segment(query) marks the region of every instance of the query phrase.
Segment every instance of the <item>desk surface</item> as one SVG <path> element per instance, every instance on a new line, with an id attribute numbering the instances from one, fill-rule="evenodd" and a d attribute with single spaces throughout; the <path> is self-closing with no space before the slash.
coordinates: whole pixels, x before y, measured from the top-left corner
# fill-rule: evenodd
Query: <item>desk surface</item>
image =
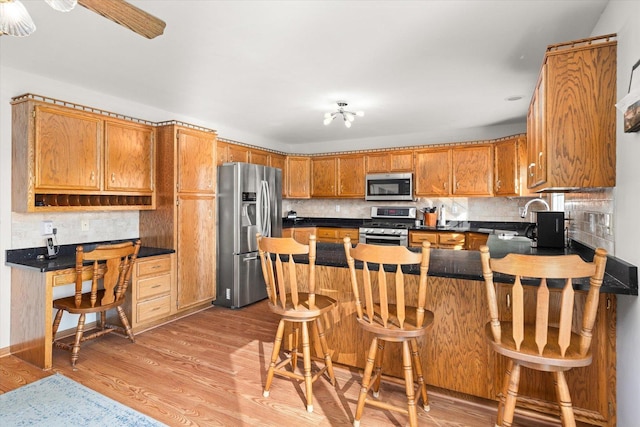
<path id="1" fill-rule="evenodd" d="M 57 257 L 53 259 L 38 259 L 37 256 L 46 254 L 46 249 L 43 247 L 20 249 L 13 249 L 7 250 L 6 257 L 6 266 L 36 269 L 42 272 L 56 271 L 75 267 L 75 253 L 76 247 L 80 244 L 84 245 L 88 250 L 90 246 L 107 243 L 118 243 L 134 239 L 126 239 L 117 241 L 101 242 L 83 243 L 59 246 L 59 252 Z M 174 253 L 174 249 L 157 248 L 141 246 L 139 253 L 138 258 L 142 258 L 159 255 Z"/>

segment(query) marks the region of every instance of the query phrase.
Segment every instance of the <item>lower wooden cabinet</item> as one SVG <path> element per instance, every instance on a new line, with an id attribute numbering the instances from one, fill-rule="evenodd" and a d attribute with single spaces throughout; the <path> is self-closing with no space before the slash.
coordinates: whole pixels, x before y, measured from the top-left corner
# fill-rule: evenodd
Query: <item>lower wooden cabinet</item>
<path id="1" fill-rule="evenodd" d="M 160 322 L 175 312 L 175 254 L 166 254 L 138 259 L 132 273 L 132 278 L 127 297 L 126 310 L 134 332 L 139 331 Z"/>
<path id="2" fill-rule="evenodd" d="M 284 237 L 291 237 L 300 243 L 305 244 L 309 244 L 309 235 L 315 235 L 317 231 L 317 227 L 301 227 L 299 228 L 288 228 L 283 230 L 282 235 Z"/>
<path id="3" fill-rule="evenodd" d="M 343 239 L 348 236 L 350 237 L 352 242 L 357 243 L 359 239 L 359 233 L 358 229 L 340 228 L 318 227 L 317 230 L 317 242 L 334 243 L 343 243 Z"/>
<path id="4" fill-rule="evenodd" d="M 466 239 L 466 233 L 454 232 L 430 231 L 409 231 L 409 247 L 421 247 L 423 241 L 429 241 L 432 248 L 449 249 L 455 249 L 457 250 L 466 249 L 465 243 Z"/>

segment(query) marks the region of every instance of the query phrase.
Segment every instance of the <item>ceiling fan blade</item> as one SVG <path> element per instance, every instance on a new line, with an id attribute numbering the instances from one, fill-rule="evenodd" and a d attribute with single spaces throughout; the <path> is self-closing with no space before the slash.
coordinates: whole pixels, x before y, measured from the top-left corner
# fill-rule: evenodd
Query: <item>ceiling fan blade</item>
<path id="1" fill-rule="evenodd" d="M 149 39 L 152 39 L 163 34 L 166 23 L 163 21 L 123 0 L 78 0 L 78 3 L 84 7 L 133 31 Z"/>

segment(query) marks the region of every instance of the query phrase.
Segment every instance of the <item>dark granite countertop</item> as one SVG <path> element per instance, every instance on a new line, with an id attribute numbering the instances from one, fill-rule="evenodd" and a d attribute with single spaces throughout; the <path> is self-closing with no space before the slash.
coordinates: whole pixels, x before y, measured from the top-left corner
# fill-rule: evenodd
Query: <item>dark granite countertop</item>
<path id="1" fill-rule="evenodd" d="M 440 249 L 431 249 L 429 272 L 430 276 L 483 281 L 479 251 Z M 500 239 L 498 235 L 491 234 L 487 243 L 490 249 L 492 257 L 499 258 L 511 253 L 546 255 L 577 254 L 586 260 L 592 260 L 594 250 L 573 241 L 571 247 L 558 249 L 550 248 L 531 248 L 529 240 L 524 238 L 508 240 Z M 601 292 L 606 293 L 625 295 L 638 295 L 637 268 L 614 257 L 609 257 Z M 325 243 L 318 243 L 316 265 L 347 268 L 343 244 Z M 588 279 L 574 282 L 574 288 L 578 290 L 588 290 Z M 513 281 L 508 278 L 497 273 L 494 277 L 494 282 L 509 283 Z M 564 281 L 549 281 L 549 287 L 562 288 Z M 307 259 L 303 256 L 295 256 L 296 261 L 306 263 Z M 419 274 L 418 267 L 406 270 L 410 274 Z M 523 284 L 536 285 L 538 281 L 528 280 Z M 410 250 L 419 251 L 418 247 Z"/>
<path id="2" fill-rule="evenodd" d="M 477 232 L 489 234 L 496 234 L 506 232 L 514 232 L 520 235 L 524 235 L 525 231 L 532 223 L 526 222 L 477 221 L 449 221 L 446 226 L 430 227 L 422 225 L 416 227 L 413 221 L 407 221 L 408 230 L 421 231 L 430 231 Z M 310 227 L 356 228 L 363 227 L 371 223 L 371 219 L 341 218 L 327 218 L 306 217 L 294 219 L 283 218 L 283 228 Z"/>
<path id="3" fill-rule="evenodd" d="M 40 247 L 21 249 L 11 249 L 6 251 L 6 265 L 13 267 L 31 268 L 36 269 L 42 272 L 46 272 L 66 269 L 75 267 L 75 252 L 77 245 L 82 244 L 88 251 L 93 246 L 106 243 L 118 243 L 128 241 L 134 241 L 137 239 L 124 239 L 121 240 L 102 242 L 80 243 L 60 246 L 57 257 L 52 259 L 43 258 L 38 260 L 38 256 L 46 254 L 46 247 Z M 142 258 L 173 253 L 176 251 L 171 249 L 148 247 L 142 246 L 139 251 L 138 258 Z"/>

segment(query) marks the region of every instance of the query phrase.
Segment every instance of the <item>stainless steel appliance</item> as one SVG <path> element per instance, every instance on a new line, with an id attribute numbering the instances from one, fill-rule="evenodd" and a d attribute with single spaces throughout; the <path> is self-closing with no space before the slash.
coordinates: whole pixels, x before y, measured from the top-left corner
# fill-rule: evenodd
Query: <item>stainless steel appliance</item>
<path id="1" fill-rule="evenodd" d="M 256 232 L 266 236 L 280 237 L 282 233 L 281 191 L 282 187 L 282 173 L 280 169 L 238 162 L 218 166 L 217 187 L 217 211 L 218 215 L 217 236 L 217 297 L 214 304 L 234 308 L 242 307 L 267 297 L 266 290 L 257 249 Z"/>
<path id="2" fill-rule="evenodd" d="M 408 246 L 408 233 L 409 229 L 415 222 L 417 211 L 416 207 L 371 207 L 371 221 L 359 228 L 359 242 L 363 243 L 380 244 L 385 245 Z"/>
<path id="3" fill-rule="evenodd" d="M 366 178 L 365 199 L 369 201 L 413 201 L 413 175 L 410 173 L 393 173 L 391 174 L 367 174 Z"/>

